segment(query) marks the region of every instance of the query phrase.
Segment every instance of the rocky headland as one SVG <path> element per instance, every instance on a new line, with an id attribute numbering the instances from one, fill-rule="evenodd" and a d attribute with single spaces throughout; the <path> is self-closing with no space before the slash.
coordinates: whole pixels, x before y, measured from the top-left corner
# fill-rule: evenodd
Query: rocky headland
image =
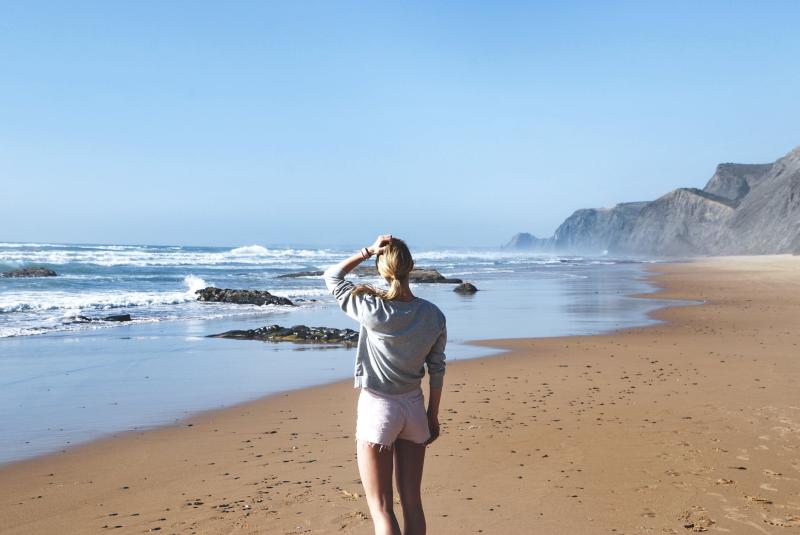
<path id="1" fill-rule="evenodd" d="M 607 208 L 578 209 L 558 227 L 551 238 L 538 238 L 526 233 L 516 234 L 505 247 L 550 252 L 600 253 L 671 256 L 759 254 L 800 254 L 800 146 L 773 163 L 759 164 L 721 163 L 703 188 L 678 188 L 653 201 L 623 203 Z"/>

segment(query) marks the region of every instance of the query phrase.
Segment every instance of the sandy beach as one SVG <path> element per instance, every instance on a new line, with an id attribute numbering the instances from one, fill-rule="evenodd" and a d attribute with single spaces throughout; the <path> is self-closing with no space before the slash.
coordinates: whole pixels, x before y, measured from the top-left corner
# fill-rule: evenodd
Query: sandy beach
<path id="1" fill-rule="evenodd" d="M 654 315 L 665 323 L 593 336 L 478 342 L 508 351 L 494 357 L 449 363 L 443 400 L 443 436 L 429 448 L 423 485 L 429 533 L 586 533 L 800 533 L 800 347 L 800 256 L 708 258 L 684 264 L 655 265 L 650 270 L 661 291 L 643 298 L 694 300 L 704 304 L 660 309 Z M 347 381 L 288 393 L 197 416 L 174 426 L 116 436 L 43 457 L 11 464 L 0 469 L 0 534 L 85 533 L 372 533 L 368 512 L 359 481 L 354 452 L 355 392 Z"/>

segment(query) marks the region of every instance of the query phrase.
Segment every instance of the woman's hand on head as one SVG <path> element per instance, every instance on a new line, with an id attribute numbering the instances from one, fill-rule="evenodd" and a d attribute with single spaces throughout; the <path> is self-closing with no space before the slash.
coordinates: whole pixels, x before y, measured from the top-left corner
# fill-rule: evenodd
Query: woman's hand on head
<path id="1" fill-rule="evenodd" d="M 375 255 L 382 254 L 385 250 L 386 246 L 391 242 L 392 238 L 391 233 L 386 235 L 379 235 L 376 239 L 374 243 L 368 248 L 369 254 Z"/>

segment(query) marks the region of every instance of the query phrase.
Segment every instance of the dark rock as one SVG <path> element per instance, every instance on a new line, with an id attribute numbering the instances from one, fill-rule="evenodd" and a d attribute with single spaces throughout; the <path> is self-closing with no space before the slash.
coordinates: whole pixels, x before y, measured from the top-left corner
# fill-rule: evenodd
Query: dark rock
<path id="1" fill-rule="evenodd" d="M 94 319 L 89 317 L 81 315 L 74 315 L 76 316 L 71 316 L 64 319 L 61 321 L 65 324 L 82 323 L 90 322 Z"/>
<path id="2" fill-rule="evenodd" d="M 261 328 L 246 330 L 234 330 L 207 336 L 215 338 L 224 338 L 248 340 L 256 340 L 276 342 L 315 343 L 324 344 L 343 344 L 349 346 L 358 342 L 358 332 L 351 329 L 341 329 L 321 327 L 310 327 L 299 325 L 287 328 L 276 325 L 270 325 Z"/>
<path id="3" fill-rule="evenodd" d="M 458 293 L 468 295 L 476 293 L 478 290 L 474 285 L 468 282 L 464 282 L 455 287 L 454 291 Z"/>
<path id="4" fill-rule="evenodd" d="M 116 322 L 125 322 L 132 321 L 130 314 L 120 314 L 116 315 L 112 315 L 103 317 L 92 317 L 81 315 L 75 315 L 63 321 L 67 324 L 78 323 L 87 323 L 103 321 Z"/>
<path id="5" fill-rule="evenodd" d="M 463 279 L 455 278 L 448 278 L 444 276 L 435 269 L 413 269 L 409 275 L 409 281 L 417 283 L 438 283 L 461 284 Z"/>
<path id="6" fill-rule="evenodd" d="M 463 280 L 456 278 L 448 278 L 444 276 L 436 270 L 431 268 L 415 268 L 410 272 L 409 277 L 410 282 L 419 283 L 442 283 L 459 284 Z M 363 277 L 380 277 L 378 270 L 374 265 L 362 265 L 356 267 L 351 273 L 356 276 Z M 278 276 L 278 278 L 317 277 L 322 275 L 323 271 L 302 271 L 304 272 L 289 273 Z"/>
<path id="7" fill-rule="evenodd" d="M 28 268 L 25 268 L 8 271 L 2 273 L 3 277 L 15 278 L 32 277 L 50 277 L 57 276 L 57 273 L 51 269 L 39 267 L 32 267 Z"/>
<path id="8" fill-rule="evenodd" d="M 215 302 L 222 302 L 240 304 L 251 304 L 260 306 L 268 304 L 293 306 L 292 301 L 286 298 L 273 295 L 266 291 L 251 290 L 222 289 L 214 287 L 207 287 L 195 292 L 198 296 L 198 301 Z"/>
<path id="9" fill-rule="evenodd" d="M 131 321 L 131 317 L 130 314 L 120 314 L 116 315 L 112 315 L 108 316 L 102 318 L 103 321 L 120 322 L 124 322 Z"/>
<path id="10" fill-rule="evenodd" d="M 302 272 L 289 273 L 280 275 L 275 278 L 290 278 L 311 277 L 319 277 L 323 275 L 323 271 L 304 271 Z"/>

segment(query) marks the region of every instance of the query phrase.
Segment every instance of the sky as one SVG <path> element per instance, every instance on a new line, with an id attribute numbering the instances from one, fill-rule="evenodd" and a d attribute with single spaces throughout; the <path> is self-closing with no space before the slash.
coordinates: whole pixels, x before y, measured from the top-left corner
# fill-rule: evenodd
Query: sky
<path id="1" fill-rule="evenodd" d="M 200 245 L 295 244 L 313 246 L 368 243 L 380 232 L 402 236 L 415 246 L 497 246 L 519 231 L 547 238 L 574 209 L 656 198 L 676 187 L 703 187 L 719 162 L 770 163 L 800 144 L 800 3 L 792 1 L 530 2 L 220 2 L 138 1 L 0 3 L 0 241 Z"/>

